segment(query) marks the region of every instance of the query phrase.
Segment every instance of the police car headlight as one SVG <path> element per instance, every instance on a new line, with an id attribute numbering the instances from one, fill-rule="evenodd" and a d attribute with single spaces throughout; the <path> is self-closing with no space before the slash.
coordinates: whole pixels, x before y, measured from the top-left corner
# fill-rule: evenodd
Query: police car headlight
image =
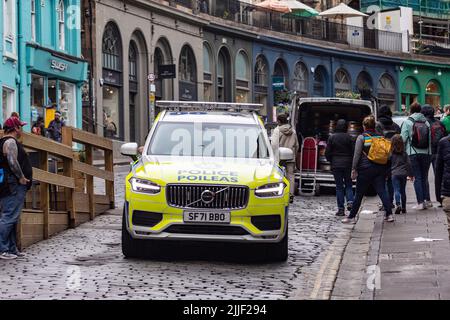
<path id="1" fill-rule="evenodd" d="M 283 195 L 285 186 L 287 186 L 283 183 L 270 183 L 272 184 L 268 184 L 258 187 L 255 191 L 255 195 L 258 197 L 278 197 Z"/>
<path id="2" fill-rule="evenodd" d="M 148 180 L 132 177 L 129 181 L 134 192 L 145 193 L 152 194 L 156 194 L 160 192 L 161 188 L 159 185 Z"/>

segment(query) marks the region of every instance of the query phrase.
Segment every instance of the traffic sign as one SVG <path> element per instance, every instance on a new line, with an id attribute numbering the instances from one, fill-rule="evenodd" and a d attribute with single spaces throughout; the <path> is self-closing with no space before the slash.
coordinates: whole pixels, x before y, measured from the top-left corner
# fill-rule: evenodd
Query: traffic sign
<path id="1" fill-rule="evenodd" d="M 154 73 L 150 73 L 148 76 L 148 80 L 152 82 L 155 80 L 155 74 Z"/>

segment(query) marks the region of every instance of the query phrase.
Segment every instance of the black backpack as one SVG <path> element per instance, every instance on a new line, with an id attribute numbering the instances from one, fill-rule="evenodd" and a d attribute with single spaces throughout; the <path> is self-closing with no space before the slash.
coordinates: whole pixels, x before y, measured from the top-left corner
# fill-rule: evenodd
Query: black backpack
<path id="1" fill-rule="evenodd" d="M 442 138 L 446 136 L 446 132 L 445 128 L 441 123 L 441 122 L 437 120 L 433 123 L 432 123 L 430 127 L 431 133 L 431 143 L 433 148 L 437 148 L 439 142 Z"/>
<path id="2" fill-rule="evenodd" d="M 423 120 L 415 120 L 411 117 L 407 118 L 413 122 L 411 143 L 412 147 L 419 149 L 428 149 L 430 144 L 429 138 L 430 130 L 426 120 L 422 121 Z"/>

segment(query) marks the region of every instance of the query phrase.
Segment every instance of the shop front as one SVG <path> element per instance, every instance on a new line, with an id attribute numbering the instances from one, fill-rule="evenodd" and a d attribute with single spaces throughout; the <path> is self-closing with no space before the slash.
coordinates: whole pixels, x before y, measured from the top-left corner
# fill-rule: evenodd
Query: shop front
<path id="1" fill-rule="evenodd" d="M 63 54 L 34 45 L 29 44 L 26 48 L 27 55 L 27 86 L 30 89 L 23 93 L 23 101 L 30 101 L 30 103 L 21 103 L 21 116 L 28 121 L 31 125 L 37 121 L 39 117 L 43 118 L 47 127 L 54 116 L 55 111 L 60 111 L 64 120 L 67 125 L 79 128 L 82 128 L 82 115 L 81 87 L 87 75 L 87 63 L 82 59 Z"/>
<path id="2" fill-rule="evenodd" d="M 450 104 L 450 66 L 446 65 L 438 65 L 422 64 L 418 63 L 410 64 L 405 64 L 400 67 L 399 78 L 401 91 L 399 92 L 401 104 L 405 106 L 408 110 L 411 103 L 416 102 L 423 104 L 428 104 L 434 107 L 442 107 L 447 104 Z"/>

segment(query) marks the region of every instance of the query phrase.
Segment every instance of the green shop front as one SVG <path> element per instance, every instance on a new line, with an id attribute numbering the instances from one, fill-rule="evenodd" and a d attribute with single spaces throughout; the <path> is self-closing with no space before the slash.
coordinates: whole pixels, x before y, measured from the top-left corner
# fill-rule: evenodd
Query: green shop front
<path id="1" fill-rule="evenodd" d="M 22 98 L 21 109 L 21 116 L 25 119 L 32 125 L 40 117 L 46 120 L 47 125 L 49 120 L 53 115 L 56 110 L 60 111 L 67 125 L 73 126 L 78 128 L 82 128 L 82 96 L 81 89 L 86 78 L 87 74 L 87 63 L 85 60 L 41 47 L 29 43 L 26 47 L 26 64 L 27 68 L 26 81 L 28 90 L 24 90 Z"/>
<path id="2" fill-rule="evenodd" d="M 442 65 L 426 63 L 422 63 L 410 61 L 401 65 L 399 69 L 399 80 L 400 84 L 399 101 L 408 109 L 413 102 L 418 102 L 421 104 L 428 104 L 434 107 L 450 104 L 450 64 Z"/>

